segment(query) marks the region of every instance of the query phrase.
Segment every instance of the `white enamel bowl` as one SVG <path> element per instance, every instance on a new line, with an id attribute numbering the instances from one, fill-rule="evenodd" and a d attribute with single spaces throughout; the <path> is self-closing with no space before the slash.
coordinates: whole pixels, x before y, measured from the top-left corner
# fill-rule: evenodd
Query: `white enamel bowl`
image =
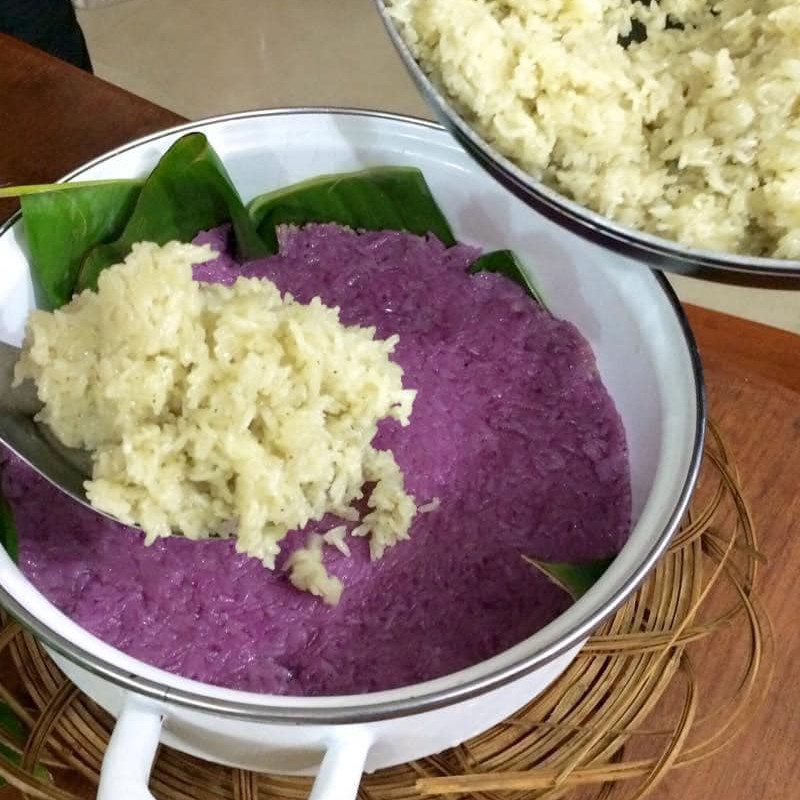
<path id="1" fill-rule="evenodd" d="M 530 268 L 551 312 L 574 322 L 594 347 L 601 372 L 623 418 L 630 450 L 635 524 L 629 542 L 601 580 L 569 610 L 531 638 L 481 664 L 424 684 L 369 695 L 321 698 L 283 697 L 228 690 L 178 677 L 130 657 L 96 639 L 54 608 L 22 575 L 4 552 L 0 552 L 0 601 L 45 643 L 60 667 L 87 694 L 119 718 L 105 761 L 99 795 L 104 800 L 147 800 L 147 778 L 158 741 L 216 762 L 263 771 L 318 775 L 312 797 L 316 800 L 349 800 L 355 796 L 361 773 L 435 753 L 485 730 L 526 703 L 564 671 L 592 630 L 635 588 L 664 549 L 684 514 L 697 475 L 704 432 L 704 407 L 701 371 L 691 334 L 675 298 L 662 276 L 567 232 L 538 215 L 484 174 L 441 127 L 426 122 L 369 112 L 305 109 L 241 114 L 190 124 L 139 140 L 81 167 L 66 180 L 140 176 L 148 171 L 174 140 L 191 129 L 203 131 L 221 156 L 245 200 L 254 195 L 311 176 L 384 164 L 420 166 L 459 239 L 489 248 L 513 248 Z M 17 218 L 0 230 L 0 338 L 18 345 L 33 298 L 22 226 Z"/>

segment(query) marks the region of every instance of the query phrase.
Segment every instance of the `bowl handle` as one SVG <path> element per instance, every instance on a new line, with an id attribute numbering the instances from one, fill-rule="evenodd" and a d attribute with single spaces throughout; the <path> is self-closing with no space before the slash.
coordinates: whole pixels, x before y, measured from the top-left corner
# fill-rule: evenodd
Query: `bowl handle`
<path id="1" fill-rule="evenodd" d="M 103 760 L 97 796 L 97 800 L 156 800 L 147 787 L 159 743 L 164 716 L 159 704 L 129 693 L 117 721 Z M 325 742 L 325 754 L 308 800 L 355 800 L 368 753 L 373 741 L 372 733 L 367 728 L 345 727 Z"/>
<path id="2" fill-rule="evenodd" d="M 369 750 L 373 742 L 373 735 L 368 729 L 354 728 L 345 728 L 327 743 L 326 751 L 308 800 L 355 800 Z"/>
<path id="3" fill-rule="evenodd" d="M 155 800 L 148 788 L 149 778 L 159 743 L 163 719 L 162 710 L 157 704 L 129 693 L 109 741 L 103 760 L 97 796 L 97 800 Z"/>

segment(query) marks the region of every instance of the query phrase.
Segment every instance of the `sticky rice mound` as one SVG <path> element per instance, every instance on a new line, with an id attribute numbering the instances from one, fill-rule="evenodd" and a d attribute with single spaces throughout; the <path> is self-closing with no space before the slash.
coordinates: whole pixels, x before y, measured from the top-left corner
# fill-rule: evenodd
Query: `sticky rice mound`
<path id="1" fill-rule="evenodd" d="M 697 247 L 790 259 L 800 259 L 800 0 L 659 0 L 388 0 L 389 11 L 418 61 L 487 141 L 527 171 L 570 198 L 625 225 Z"/>
<path id="2" fill-rule="evenodd" d="M 126 261 L 102 272 L 96 292 L 86 291 L 55 312 L 33 311 L 15 379 L 33 379 L 44 404 L 40 417 L 66 445 L 92 450 L 93 473 L 85 488 L 92 505 L 144 530 L 147 542 L 178 532 L 193 540 L 236 533 L 237 549 L 273 568 L 284 535 L 330 513 L 352 522 L 360 519 L 354 503 L 362 499 L 365 483 L 370 487 L 357 533 L 369 537 L 374 558 L 407 534 L 417 509 L 392 453 L 372 448 L 379 420 L 391 419 L 407 426 L 416 392 L 402 387 L 403 370 L 390 359 L 399 337 L 375 338 L 375 328 L 341 324 L 338 309 L 327 307 L 316 297 L 304 305 L 266 279 L 241 277 L 229 286 L 193 281 L 193 266 L 216 255 L 207 245 L 137 243 Z M 338 599 L 320 563 L 316 578 L 303 571 L 302 586 L 335 603 Z"/>

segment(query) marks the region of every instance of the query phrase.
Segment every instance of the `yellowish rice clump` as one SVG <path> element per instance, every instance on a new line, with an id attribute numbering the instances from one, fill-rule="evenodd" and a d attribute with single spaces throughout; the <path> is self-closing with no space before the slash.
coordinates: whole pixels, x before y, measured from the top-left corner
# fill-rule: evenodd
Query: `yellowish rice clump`
<path id="1" fill-rule="evenodd" d="M 311 534 L 305 546 L 294 550 L 286 561 L 285 567 L 289 574 L 289 580 L 297 588 L 302 591 L 306 591 L 321 598 L 324 602 L 330 605 L 337 605 L 343 592 L 343 585 L 340 579 L 327 573 L 323 561 L 323 549 L 324 537 L 318 534 Z"/>
<path id="2" fill-rule="evenodd" d="M 800 0 L 660 0 L 647 3 L 630 0 L 387 0 L 392 16 L 419 62 L 453 99 L 467 120 L 494 146 L 532 174 L 576 201 L 624 224 L 691 245 L 722 251 L 800 259 Z M 633 19 L 639 35 L 646 28 L 646 41 L 629 43 Z"/>
<path id="3" fill-rule="evenodd" d="M 389 417 L 406 426 L 416 392 L 402 388 L 402 369 L 389 359 L 398 339 L 377 340 L 374 329 L 342 325 L 337 309 L 324 306 L 317 297 L 305 306 L 267 280 L 239 278 L 231 287 L 194 282 L 191 266 L 215 255 L 209 248 L 175 243 L 161 247 L 138 243 L 124 263 L 108 268 L 100 276 L 97 292 L 85 291 L 56 312 L 32 312 L 16 380 L 32 378 L 45 405 L 40 417 L 66 445 L 93 450 L 93 476 L 86 484 L 89 500 L 98 508 L 145 530 L 148 543 L 178 531 L 192 540 L 236 531 L 238 550 L 258 558 L 271 569 L 285 533 L 331 513 L 356 522 L 359 516 L 352 504 L 361 498 L 364 483 L 374 483 L 358 533 L 369 536 L 374 556 L 406 536 L 417 507 L 403 488 L 403 476 L 392 454 L 372 448 L 378 421 Z M 336 601 L 338 593 L 321 565 L 313 580 L 305 557 L 303 587 Z"/>

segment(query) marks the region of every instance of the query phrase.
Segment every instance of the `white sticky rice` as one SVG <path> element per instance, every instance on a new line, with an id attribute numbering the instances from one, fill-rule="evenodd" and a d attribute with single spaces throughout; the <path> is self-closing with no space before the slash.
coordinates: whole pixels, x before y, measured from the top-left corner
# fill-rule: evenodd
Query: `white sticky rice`
<path id="1" fill-rule="evenodd" d="M 365 483 L 374 483 L 358 533 L 369 536 L 374 558 L 406 535 L 417 508 L 403 487 L 403 476 L 392 454 L 371 447 L 379 419 L 391 418 L 406 426 L 416 392 L 402 388 L 402 369 L 389 359 L 398 339 L 376 340 L 374 329 L 340 324 L 338 309 L 325 307 L 318 299 L 302 305 L 267 280 L 240 278 L 230 286 L 193 281 L 192 266 L 215 255 L 208 247 L 171 243 L 163 247 L 139 243 L 124 262 L 101 273 L 97 292 L 85 291 L 56 312 L 34 311 L 30 318 L 16 380 L 32 378 L 45 405 L 40 417 L 66 445 L 93 451 L 93 476 L 86 486 L 91 503 L 127 523 L 142 526 L 149 542 L 176 532 L 193 539 L 236 533 L 238 550 L 259 558 L 272 569 L 283 536 L 329 513 L 357 522 L 356 502 Z M 322 569 L 309 570 L 323 539 L 313 541 L 294 569 L 294 582 L 332 602 L 338 599 L 335 583 Z"/>
<path id="2" fill-rule="evenodd" d="M 397 26 L 424 69 L 441 85 L 467 119 L 492 145 L 537 177 L 574 200 L 624 224 L 691 245 L 722 251 L 800 259 L 800 0 L 662 0 L 649 3 L 626 0 L 386 0 Z M 645 25 L 647 40 L 623 46 L 619 38 L 630 40 L 633 19 L 640 34 Z"/>

